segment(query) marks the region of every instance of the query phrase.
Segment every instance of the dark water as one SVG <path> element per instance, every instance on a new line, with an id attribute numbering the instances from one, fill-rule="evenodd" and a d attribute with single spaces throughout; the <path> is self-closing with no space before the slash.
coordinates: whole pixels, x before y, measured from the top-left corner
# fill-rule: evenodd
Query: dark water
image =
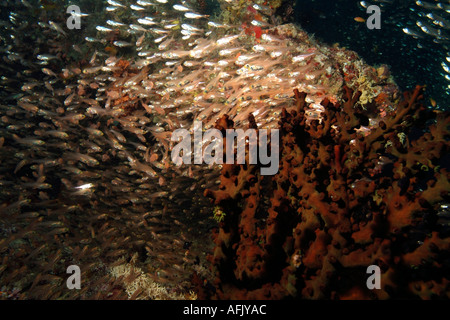
<path id="1" fill-rule="evenodd" d="M 441 64 L 449 55 L 449 41 L 435 42 L 435 38 L 422 32 L 416 25 L 417 20 L 425 21 L 429 20 L 424 16 L 432 11 L 419 6 L 412 0 L 372 1 L 366 1 L 367 3 L 381 6 L 381 29 L 369 30 L 364 23 L 354 21 L 355 17 L 367 18 L 370 14 L 359 4 L 364 1 L 339 0 L 335 1 L 307 0 L 297 0 L 294 7 L 294 11 L 289 19 L 298 23 L 310 33 L 314 34 L 317 38 L 329 44 L 337 43 L 355 51 L 371 65 L 388 64 L 396 82 L 403 90 L 412 89 L 416 84 L 427 85 L 426 94 L 437 101 L 438 107 L 442 109 L 449 109 L 450 81 L 444 78 L 446 72 L 442 69 Z M 416 29 L 422 34 L 424 38 L 416 39 L 406 34 L 401 30 L 406 27 Z M 438 13 L 449 20 L 450 15 L 443 10 Z M 443 35 L 448 36 L 448 30 L 443 29 Z M 428 3 L 439 3 L 432 1 Z"/>

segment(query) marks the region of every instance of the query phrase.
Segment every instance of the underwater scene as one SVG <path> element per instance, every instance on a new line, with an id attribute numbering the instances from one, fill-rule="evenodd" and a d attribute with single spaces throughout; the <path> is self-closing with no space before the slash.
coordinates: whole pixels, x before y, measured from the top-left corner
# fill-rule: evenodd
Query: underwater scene
<path id="1" fill-rule="evenodd" d="M 0 10 L 0 300 L 441 300 L 450 298 L 450 1 L 376 0 L 366 1 L 332 0 L 2 0 Z"/>

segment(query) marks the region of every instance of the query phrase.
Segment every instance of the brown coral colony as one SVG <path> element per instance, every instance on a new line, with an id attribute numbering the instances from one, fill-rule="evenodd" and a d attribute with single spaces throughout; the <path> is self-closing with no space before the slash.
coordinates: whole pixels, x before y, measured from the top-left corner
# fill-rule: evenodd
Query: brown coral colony
<path id="1" fill-rule="evenodd" d="M 449 298 L 449 280 L 445 270 L 448 266 L 450 242 L 448 224 L 442 222 L 442 217 L 449 212 L 442 209 L 449 200 L 449 174 L 445 162 L 449 149 L 448 114 L 428 110 L 421 103 L 424 88 L 418 85 L 412 93 L 407 92 L 395 111 L 385 117 L 378 127 L 365 134 L 357 130 L 367 122 L 363 108 L 355 107 L 361 94 L 346 87 L 342 104 L 322 100 L 322 119 L 308 122 L 305 113 L 307 109 L 306 94 L 295 90 L 296 109 L 289 112 L 283 109 L 279 125 L 281 132 L 279 173 L 272 177 L 261 177 L 255 165 L 223 165 L 219 191 L 206 190 L 205 195 L 211 197 L 227 214 L 214 236 L 216 247 L 210 258 L 215 270 L 217 291 L 213 297 L 220 299 L 278 299 L 290 297 L 313 299 L 328 299 Z M 366 285 L 368 265 L 380 266 L 381 272 L 381 290 L 369 290 Z M 233 127 L 233 122 L 223 116 L 217 123 L 216 128 Z"/>

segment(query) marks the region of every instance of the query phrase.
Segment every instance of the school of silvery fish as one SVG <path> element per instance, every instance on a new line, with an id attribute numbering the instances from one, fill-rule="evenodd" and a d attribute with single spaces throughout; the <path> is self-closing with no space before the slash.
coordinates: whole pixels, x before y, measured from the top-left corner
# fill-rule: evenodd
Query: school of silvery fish
<path id="1" fill-rule="evenodd" d="M 39 15 L 37 25 L 19 23 L 34 5 L 22 0 L 2 4 L 15 7 L 1 27 L 10 37 L 2 37 L 3 63 L 1 122 L 0 222 L 2 263 L 0 271 L 1 283 L 7 285 L 4 291 L 19 292 L 28 287 L 28 297 L 60 297 L 66 294 L 58 291 L 67 262 L 77 264 L 92 281 L 91 289 L 72 294 L 87 297 L 104 282 L 110 281 L 107 267 L 136 260 L 135 253 L 157 283 L 170 283 L 180 291 L 191 289 L 186 283 L 195 268 L 206 277 L 208 272 L 203 269 L 208 239 L 207 229 L 213 225 L 211 204 L 202 196 L 204 188 L 214 188 L 219 172 L 200 166 L 176 167 L 170 163 L 171 133 L 178 128 L 192 129 L 193 120 L 202 120 L 205 129 L 212 127 L 217 119 L 227 113 L 238 127 L 245 128 L 250 112 L 261 128 L 276 128 L 281 108 L 291 108 L 294 87 L 307 93 L 310 104 L 309 119 L 320 119 L 322 98 L 335 99 L 344 82 L 356 89 L 371 88 L 365 91 L 367 102 L 384 91 L 383 81 L 375 81 L 378 71 L 366 65 L 353 53 L 340 48 L 323 46 L 294 25 L 274 26 L 270 24 L 271 8 L 257 1 L 245 5 L 248 21 L 234 25 L 219 23 L 198 9 L 199 3 L 187 1 L 174 2 L 166 0 L 107 1 L 104 22 L 95 27 L 95 34 L 83 34 L 84 43 L 76 44 L 70 42 L 71 33 L 80 31 L 67 30 L 63 21 L 48 20 L 47 13 Z M 42 28 L 41 36 L 27 38 L 23 31 L 35 27 Z M 371 116 L 367 130 L 376 125 L 382 110 L 376 110 Z M 81 23 L 92 15 L 82 8 Z M 85 57 L 81 59 L 70 58 L 69 50 Z M 223 0 L 222 6 L 231 5 L 232 0 Z"/>
<path id="2" fill-rule="evenodd" d="M 442 68 L 440 74 L 445 80 L 445 84 L 444 88 L 447 95 L 450 95 L 450 85 L 448 81 L 450 81 L 450 21 L 449 17 L 450 11 L 450 1 L 425 1 L 415 0 L 417 1 L 405 2 L 399 5 L 408 7 L 411 17 L 401 17 L 402 21 L 398 21 L 400 17 L 393 11 L 386 12 L 387 23 L 395 24 L 405 34 L 417 40 L 431 41 L 436 44 L 442 46 L 442 51 L 446 54 L 443 55 L 433 52 L 437 59 L 441 59 L 440 64 Z M 394 1 L 390 0 L 373 0 L 381 5 L 391 5 L 393 9 L 399 4 Z M 370 3 L 366 1 L 360 1 L 360 6 L 365 9 Z M 417 42 L 417 49 L 423 49 L 425 45 L 421 42 Z M 422 53 L 414 53 L 419 55 Z"/>

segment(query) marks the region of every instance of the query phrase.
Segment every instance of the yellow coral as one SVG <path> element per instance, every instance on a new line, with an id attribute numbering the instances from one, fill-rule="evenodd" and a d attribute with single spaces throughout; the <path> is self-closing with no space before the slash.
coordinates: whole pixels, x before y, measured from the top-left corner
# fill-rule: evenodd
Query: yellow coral
<path id="1" fill-rule="evenodd" d="M 123 283 L 126 292 L 129 298 L 138 290 L 142 291 L 138 297 L 141 300 L 145 299 L 158 300 L 197 300 L 197 295 L 194 291 L 190 291 L 188 294 L 176 293 L 173 292 L 167 288 L 156 282 L 148 275 L 143 272 L 143 270 L 129 263 L 125 263 L 118 266 L 116 266 L 110 269 L 110 274 L 116 278 L 120 278 L 125 279 L 132 274 L 138 274 L 137 278 L 133 281 L 129 283 Z"/>

